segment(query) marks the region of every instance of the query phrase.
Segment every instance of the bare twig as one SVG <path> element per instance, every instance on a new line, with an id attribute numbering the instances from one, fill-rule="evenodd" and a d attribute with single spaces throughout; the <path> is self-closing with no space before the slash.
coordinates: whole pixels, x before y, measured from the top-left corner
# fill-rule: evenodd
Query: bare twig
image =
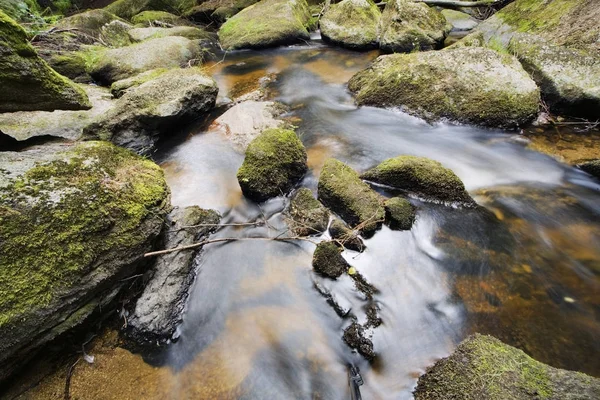
<path id="1" fill-rule="evenodd" d="M 65 385 L 64 396 L 64 400 L 70 400 L 71 396 L 70 395 L 70 388 L 71 380 L 74 370 L 75 367 L 81 359 L 82 358 L 78 358 L 75 362 L 75 363 L 71 365 L 67 373 Z"/>

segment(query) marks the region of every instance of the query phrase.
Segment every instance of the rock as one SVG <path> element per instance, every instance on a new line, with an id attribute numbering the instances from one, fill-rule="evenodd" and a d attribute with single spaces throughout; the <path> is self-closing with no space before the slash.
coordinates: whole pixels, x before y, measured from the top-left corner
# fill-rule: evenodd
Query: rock
<path id="1" fill-rule="evenodd" d="M 208 0 L 192 8 L 186 13 L 186 17 L 198 22 L 207 23 L 215 22 L 220 24 L 232 17 L 243 9 L 257 2 L 257 0 Z"/>
<path id="2" fill-rule="evenodd" d="M 143 254 L 151 250 L 162 228 L 169 194 L 162 170 L 152 162 L 105 142 L 87 142 L 75 145 L 65 144 L 51 144 L 17 152 L 0 152 L 0 337 L 0 382 L 34 356 L 35 352 L 63 333 L 80 324 L 102 305 L 107 312 L 107 306 L 115 297 L 121 287 L 131 283 L 122 280 L 140 271 L 145 262 Z"/>
<path id="3" fill-rule="evenodd" d="M 49 52 L 43 51 L 40 55 L 56 72 L 78 83 L 92 83 L 92 79 L 87 70 L 87 60 L 83 52 L 75 51 L 68 51 L 63 53 Z"/>
<path id="4" fill-rule="evenodd" d="M 82 85 L 92 105 L 91 110 L 67 111 L 26 111 L 0 114 L 0 132 L 10 136 L 21 142 L 34 138 L 46 136 L 62 138 L 72 140 L 79 140 L 83 134 L 83 129 L 97 118 L 107 112 L 115 103 L 107 89 L 90 85 Z"/>
<path id="5" fill-rule="evenodd" d="M 166 11 L 170 12 L 183 13 L 195 5 L 195 0 L 118 0 L 105 7 L 105 10 L 122 18 L 129 19 L 145 11 Z"/>
<path id="6" fill-rule="evenodd" d="M 346 47 L 356 49 L 369 49 L 378 47 L 378 25 L 382 14 L 372 0 L 344 0 L 336 4 L 332 4 L 320 19 L 319 23 L 321 34 L 324 40 Z"/>
<path id="7" fill-rule="evenodd" d="M 183 18 L 165 11 L 144 11 L 138 14 L 137 14 L 131 18 L 131 22 L 136 25 L 149 26 L 171 27 L 176 26 L 194 26 L 191 22 Z"/>
<path id="8" fill-rule="evenodd" d="M 308 169 L 307 164 L 307 153 L 302 143 L 294 131 L 282 129 L 268 129 L 263 132 L 250 143 L 246 151 L 244 161 L 237 174 L 237 178 L 243 193 L 247 197 L 255 201 L 261 202 L 273 197 L 279 196 L 288 193 L 302 178 Z"/>
<path id="9" fill-rule="evenodd" d="M 166 72 L 171 71 L 166 68 L 159 68 L 140 73 L 130 78 L 123 79 L 115 82 L 111 85 L 110 91 L 115 98 L 119 98 L 129 89 L 139 86 L 144 83 L 149 81 L 155 79 Z"/>
<path id="10" fill-rule="evenodd" d="M 446 21 L 452 25 L 452 31 L 468 31 L 472 30 L 477 27 L 479 23 L 476 19 L 472 18 L 469 14 L 462 12 L 450 9 L 442 9 L 441 14 L 445 17 Z"/>
<path id="11" fill-rule="evenodd" d="M 598 160 L 594 160 L 582 163 L 577 165 L 579 168 L 591 175 L 597 177 L 595 178 L 600 178 L 600 159 L 596 159 Z"/>
<path id="12" fill-rule="evenodd" d="M 338 219 L 334 219 L 329 228 L 329 233 L 333 240 L 334 239 L 336 243 L 341 243 L 344 248 L 355 251 L 360 252 L 364 251 L 366 247 L 362 240 L 356 231 L 348 228 L 344 223 L 344 222 Z"/>
<path id="13" fill-rule="evenodd" d="M 386 5 L 381 17 L 379 30 L 380 36 L 380 48 L 387 52 L 411 52 L 415 50 L 431 50 L 441 48 L 447 33 L 451 28 L 447 23 L 443 15 L 436 10 L 422 3 L 414 2 L 410 0 L 390 0 Z"/>
<path id="14" fill-rule="evenodd" d="M 312 265 L 314 270 L 321 275 L 334 279 L 339 277 L 350 268 L 350 266 L 341 255 L 341 250 L 332 240 L 318 243 L 313 255 Z"/>
<path id="15" fill-rule="evenodd" d="M 37 54 L 28 41 L 26 32 L 15 22 L 0 10 L 0 85 L 2 89 L 0 93 L 0 112 L 47 110 L 65 109 L 70 110 L 90 109 L 91 105 L 85 93 L 79 86 L 52 70 Z"/>
<path id="16" fill-rule="evenodd" d="M 391 229 L 402 230 L 410 230 L 415 220 L 416 214 L 414 206 L 406 199 L 401 197 L 394 197 L 389 199 L 385 203 L 386 219 Z"/>
<path id="17" fill-rule="evenodd" d="M 360 231 L 367 235 L 374 233 L 379 227 L 384 219 L 384 210 L 381 197 L 359 178 L 359 174 L 351 168 L 338 160 L 331 158 L 325 161 L 318 183 L 318 199 L 347 222 L 352 227 L 361 226 Z"/>
<path id="18" fill-rule="evenodd" d="M 92 37 L 87 39 L 88 40 L 92 39 L 92 42 L 88 42 L 87 44 L 91 44 L 95 41 L 93 38 L 98 37 L 102 32 L 103 27 L 113 21 L 117 20 L 122 22 L 126 22 L 110 12 L 100 9 L 94 9 L 60 19 L 55 25 L 54 28 L 58 30 L 65 30 L 69 29 L 78 32 L 83 33 L 87 36 Z"/>
<path id="19" fill-rule="evenodd" d="M 310 38 L 307 28 L 311 17 L 306 0 L 263 0 L 246 8 L 225 22 L 220 28 L 218 33 L 222 48 L 228 50 L 247 48 L 263 48 L 296 43 L 303 40 L 309 40 Z"/>
<path id="20" fill-rule="evenodd" d="M 450 169 L 446 168 L 439 162 L 423 157 L 405 155 L 385 160 L 377 166 L 362 174 L 361 178 L 366 180 L 385 185 L 431 199 L 446 202 L 458 202 L 465 205 L 475 205 L 474 201 L 466 191 L 463 183 Z"/>
<path id="21" fill-rule="evenodd" d="M 177 326 L 182 322 L 182 314 L 188 294 L 189 289 L 195 277 L 194 266 L 194 260 L 201 249 L 199 247 L 193 251 L 185 251 L 169 253 L 158 256 L 151 272 L 151 276 L 128 319 L 128 335 L 141 345 L 149 345 L 164 344 L 173 339 Z M 196 226 L 202 224 L 219 224 L 220 215 L 216 211 L 202 209 L 196 206 L 182 208 L 175 208 L 167 217 L 167 229 L 165 233 L 164 248 L 169 249 L 192 244 L 207 238 L 210 233 L 214 231 L 216 227 L 204 226 Z"/>
<path id="22" fill-rule="evenodd" d="M 129 36 L 133 41 L 140 42 L 149 39 L 159 38 L 173 36 L 180 36 L 191 40 L 200 39 L 209 39 L 209 34 L 203 30 L 196 27 L 188 26 L 178 26 L 169 28 L 157 27 L 134 28 L 128 31 Z"/>
<path id="23" fill-rule="evenodd" d="M 416 400 L 461 399 L 519 400 L 524 399 L 596 399 L 600 397 L 600 380 L 581 373 L 554 368 L 534 360 L 522 351 L 505 344 L 490 336 L 476 334 L 464 340 L 449 357 L 439 360 L 420 377 L 414 395 Z"/>
<path id="24" fill-rule="evenodd" d="M 42 42 L 41 47 L 50 47 L 51 53 L 56 54 L 57 49 L 61 55 L 65 50 L 77 50 L 71 46 L 86 44 L 90 45 L 95 44 L 112 47 L 119 47 L 132 44 L 126 32 L 133 27 L 125 21 L 113 14 L 104 10 L 98 9 L 94 9 L 67 17 L 60 20 L 54 25 L 53 29 L 48 32 L 40 34 Z"/>
<path id="25" fill-rule="evenodd" d="M 355 349 L 368 360 L 373 360 L 376 355 L 374 351 L 373 345 L 372 341 L 368 338 L 364 328 L 357 322 L 355 321 L 344 330 L 343 339 L 346 343 L 350 347 Z"/>
<path id="26" fill-rule="evenodd" d="M 106 51 L 100 55 L 90 68 L 90 75 L 102 84 L 108 85 L 116 81 L 128 78 L 145 71 L 160 68 L 177 68 L 185 66 L 190 62 L 202 59 L 202 52 L 198 43 L 182 37 L 173 36 L 169 37 L 151 39 L 140 43 L 125 47 Z"/>
<path id="27" fill-rule="evenodd" d="M 311 190 L 307 188 L 301 188 L 296 192 L 291 201 L 288 212 L 291 219 L 289 223 L 290 228 L 293 233 L 298 236 L 308 236 L 322 233 L 326 230 L 329 222 L 329 212 L 319 201 L 314 198 Z"/>
<path id="28" fill-rule="evenodd" d="M 534 118 L 538 110 L 539 90 L 515 57 L 488 49 L 473 47 L 447 48 L 443 51 L 381 56 L 368 68 L 355 74 L 349 82 L 349 89 L 356 93 L 356 102 L 361 105 L 390 106 L 400 106 L 405 111 L 430 121 L 444 118 L 460 122 L 488 126 L 515 127 L 526 123 Z"/>
<path id="29" fill-rule="evenodd" d="M 510 41 L 508 49 L 517 57 L 525 69 L 540 87 L 542 98 L 552 111 L 578 117 L 597 119 L 600 115 L 600 57 L 589 55 L 580 50 L 576 50 L 550 44 L 541 37 L 527 34 L 515 34 Z"/>
<path id="30" fill-rule="evenodd" d="M 174 69 L 164 73 L 155 78 L 127 91 L 116 103 L 114 107 L 95 122 L 87 126 L 84 130 L 84 138 L 106 140 L 135 151 L 140 154 L 148 154 L 153 150 L 154 146 L 160 135 L 166 132 L 173 132 L 177 126 L 181 126 L 196 119 L 214 107 L 218 90 L 216 82 L 197 68 Z"/>

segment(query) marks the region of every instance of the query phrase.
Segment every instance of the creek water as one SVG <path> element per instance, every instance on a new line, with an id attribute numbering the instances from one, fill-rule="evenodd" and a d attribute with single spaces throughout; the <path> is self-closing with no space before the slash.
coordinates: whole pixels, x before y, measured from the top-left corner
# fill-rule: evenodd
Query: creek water
<path id="1" fill-rule="evenodd" d="M 326 157 L 336 157 L 361 172 L 389 157 L 406 154 L 430 157 L 455 171 L 482 209 L 464 210 L 410 199 L 419 210 L 412 231 L 392 231 L 385 226 L 367 241 L 365 253 L 344 252 L 344 257 L 378 290 L 374 296 L 383 324 L 372 331 L 376 359 L 370 363 L 342 342 L 342 333 L 352 320 L 339 316 L 316 287 L 329 291 L 339 306 L 364 321 L 367 302 L 346 275 L 334 282 L 312 273 L 312 242 L 241 241 L 207 245 L 197 260 L 197 279 L 190 294 L 179 340 L 166 350 L 162 362 L 172 371 L 161 385 L 169 388 L 167 397 L 226 399 L 350 399 L 349 366 L 359 367 L 364 384 L 360 388 L 363 399 L 409 399 L 419 375 L 436 360 L 449 354 L 460 340 L 474 332 L 489 333 L 551 365 L 600 376 L 600 183 L 584 173 L 528 148 L 523 134 L 442 123 L 431 125 L 400 111 L 356 106 L 345 85 L 350 77 L 376 57 L 377 53 L 356 53 L 329 47 L 316 40 L 306 45 L 262 51 L 244 51 L 218 55 L 208 69 L 220 86 L 219 102 L 225 103 L 229 94 L 250 90 L 269 78 L 268 97 L 291 107 L 285 118 L 294 124 L 308 152 L 310 171 L 301 184 L 316 192 L 319 171 Z M 286 233 L 285 208 L 289 200 L 281 197 L 259 205 L 243 198 L 235 176 L 244 156 L 218 131 L 204 124 L 163 144 L 158 160 L 165 169 L 174 206 L 196 205 L 221 211 L 225 223 L 268 221 L 268 225 L 222 228 L 213 237 L 273 237 Z"/>

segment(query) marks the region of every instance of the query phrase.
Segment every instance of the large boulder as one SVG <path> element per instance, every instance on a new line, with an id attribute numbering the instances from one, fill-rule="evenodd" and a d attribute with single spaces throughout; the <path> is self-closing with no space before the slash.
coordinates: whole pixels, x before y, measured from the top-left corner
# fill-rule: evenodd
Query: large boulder
<path id="1" fill-rule="evenodd" d="M 411 52 L 415 50 L 430 50 L 441 48 L 446 35 L 451 29 L 443 15 L 439 12 L 423 3 L 415 2 L 408 0 L 389 0 L 381 16 L 379 32 L 380 36 L 380 48 L 387 52 Z"/>
<path id="2" fill-rule="evenodd" d="M 208 39 L 209 35 L 207 32 L 197 27 L 187 26 L 176 26 L 174 27 L 150 27 L 134 28 L 128 31 L 129 37 L 135 42 L 139 42 L 150 39 L 172 36 L 180 36 L 191 40 L 204 39 Z"/>
<path id="3" fill-rule="evenodd" d="M 439 162 L 423 157 L 404 155 L 386 160 L 361 175 L 363 179 L 409 192 L 433 200 L 444 202 L 457 202 L 469 205 L 475 205 L 474 201 L 467 192 L 462 182 L 453 171 L 445 167 Z"/>
<path id="4" fill-rule="evenodd" d="M 379 9 L 371 0 L 345 0 L 331 6 L 320 19 L 319 24 L 322 37 L 327 41 L 346 47 L 354 49 L 368 49 L 377 47 L 379 40 L 378 36 L 379 23 L 381 16 Z"/>
<path id="5" fill-rule="evenodd" d="M 345 164 L 330 157 L 325 163 L 321 172 L 318 184 L 318 199 L 326 206 L 336 213 L 354 228 L 360 225 L 360 231 L 368 235 L 376 231 L 384 219 L 385 215 L 382 198 L 365 183 L 360 178 L 358 173 Z"/>
<path id="6" fill-rule="evenodd" d="M 174 131 L 176 127 L 193 121 L 214 107 L 218 90 L 216 82 L 197 68 L 174 69 L 164 73 L 155 78 L 129 90 L 120 98 L 112 109 L 84 129 L 84 136 L 89 139 L 98 139 L 107 140 L 142 154 L 149 154 L 154 148 L 156 142 L 161 134 Z"/>
<path id="7" fill-rule="evenodd" d="M 105 10 L 122 18 L 130 19 L 144 11 L 165 11 L 178 13 L 184 13 L 196 4 L 196 0 L 117 0 L 105 7 Z"/>
<path id="8" fill-rule="evenodd" d="M 452 32 L 460 32 L 473 30 L 480 23 L 468 14 L 463 12 L 451 9 L 442 9 L 441 13 L 452 27 Z"/>
<path id="9" fill-rule="evenodd" d="M 204 23 L 222 23 L 236 14 L 245 8 L 257 2 L 257 0 L 207 0 L 187 11 L 185 15 L 192 20 Z"/>
<path id="10" fill-rule="evenodd" d="M 163 27 L 186 26 L 193 26 L 193 23 L 192 23 L 186 19 L 168 12 L 162 11 L 154 11 L 150 10 L 148 11 L 144 11 L 136 15 L 131 18 L 131 22 L 134 24 L 144 26 L 158 26 Z"/>
<path id="11" fill-rule="evenodd" d="M 306 236 L 320 234 L 326 230 L 329 222 L 329 212 L 319 201 L 315 199 L 311 190 L 307 188 L 301 188 L 296 192 L 291 200 L 288 212 L 290 218 L 289 223 L 290 228 L 293 233 L 298 236 Z"/>
<path id="12" fill-rule="evenodd" d="M 506 344 L 490 336 L 476 334 L 464 340 L 449 357 L 439 360 L 420 377 L 414 395 L 416 400 L 470 399 L 507 400 L 546 399 L 552 400 L 567 399 L 600 399 L 600 380 L 582 373 L 558 369 L 534 360 L 522 351 Z"/>
<path id="13" fill-rule="evenodd" d="M 302 178 L 308 169 L 307 164 L 307 153 L 302 143 L 294 131 L 283 129 L 269 129 L 263 132 L 250 143 L 246 151 L 244 161 L 237 174 L 238 181 L 245 196 L 255 201 L 263 201 L 289 192 Z"/>
<path id="14" fill-rule="evenodd" d="M 113 21 L 118 20 L 124 22 L 124 21 L 115 15 L 107 11 L 100 9 L 93 9 L 95 10 L 90 10 L 64 18 L 59 20 L 54 27 L 59 30 L 71 30 L 83 33 L 92 37 L 98 37 L 102 32 L 102 28 L 107 24 Z"/>
<path id="15" fill-rule="evenodd" d="M 144 253 L 151 250 L 162 228 L 168 202 L 169 191 L 161 169 L 156 164 L 106 142 L 85 142 L 77 145 L 51 144 L 16 153 L 0 151 L 0 337 L 0 381 L 32 357 L 37 350 L 63 333 L 80 324 L 94 312 L 114 299 L 122 286 L 131 284 L 124 280 L 145 266 Z"/>
<path id="16" fill-rule="evenodd" d="M 540 94 L 537 86 L 520 64 L 517 59 L 508 54 L 502 54 L 490 49 L 474 47 L 463 47 L 434 52 L 381 56 L 368 68 L 356 74 L 349 82 L 349 89 L 356 93 L 356 100 L 359 105 L 400 106 L 405 111 L 430 121 L 444 118 L 455 121 L 490 126 L 513 127 L 528 123 L 537 113 Z"/>
<path id="17" fill-rule="evenodd" d="M 220 28 L 218 33 L 222 48 L 228 50 L 247 48 L 263 48 L 295 43 L 304 40 L 309 40 L 310 36 L 307 29 L 311 16 L 306 0 L 263 0 L 246 8 L 225 22 Z"/>
<path id="18" fill-rule="evenodd" d="M 202 59 L 202 52 L 197 42 L 178 36 L 171 36 L 152 39 L 126 47 L 108 50 L 100 54 L 90 68 L 90 75 L 100 83 L 108 85 L 119 80 L 131 77 L 142 72 L 159 68 L 175 68 L 182 67 L 193 61 L 195 62 Z"/>
<path id="19" fill-rule="evenodd" d="M 27 34 L 17 23 L 0 10 L 0 85 L 2 89 L 0 93 L 0 112 L 67 109 L 72 110 L 90 109 L 91 105 L 85 93 L 79 86 L 52 70 L 45 61 L 40 58 L 28 41 Z"/>

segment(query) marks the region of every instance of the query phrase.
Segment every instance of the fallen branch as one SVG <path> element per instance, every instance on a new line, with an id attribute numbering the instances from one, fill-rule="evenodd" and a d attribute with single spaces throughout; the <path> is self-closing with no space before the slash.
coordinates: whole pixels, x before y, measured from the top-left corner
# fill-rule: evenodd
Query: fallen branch
<path id="1" fill-rule="evenodd" d="M 182 226 L 181 228 L 170 230 L 170 232 L 175 232 L 187 229 L 201 227 L 228 227 L 232 226 L 236 227 L 253 226 L 257 226 L 266 225 L 265 221 L 257 221 L 259 222 L 241 223 L 235 223 L 213 224 L 201 224 Z"/>

